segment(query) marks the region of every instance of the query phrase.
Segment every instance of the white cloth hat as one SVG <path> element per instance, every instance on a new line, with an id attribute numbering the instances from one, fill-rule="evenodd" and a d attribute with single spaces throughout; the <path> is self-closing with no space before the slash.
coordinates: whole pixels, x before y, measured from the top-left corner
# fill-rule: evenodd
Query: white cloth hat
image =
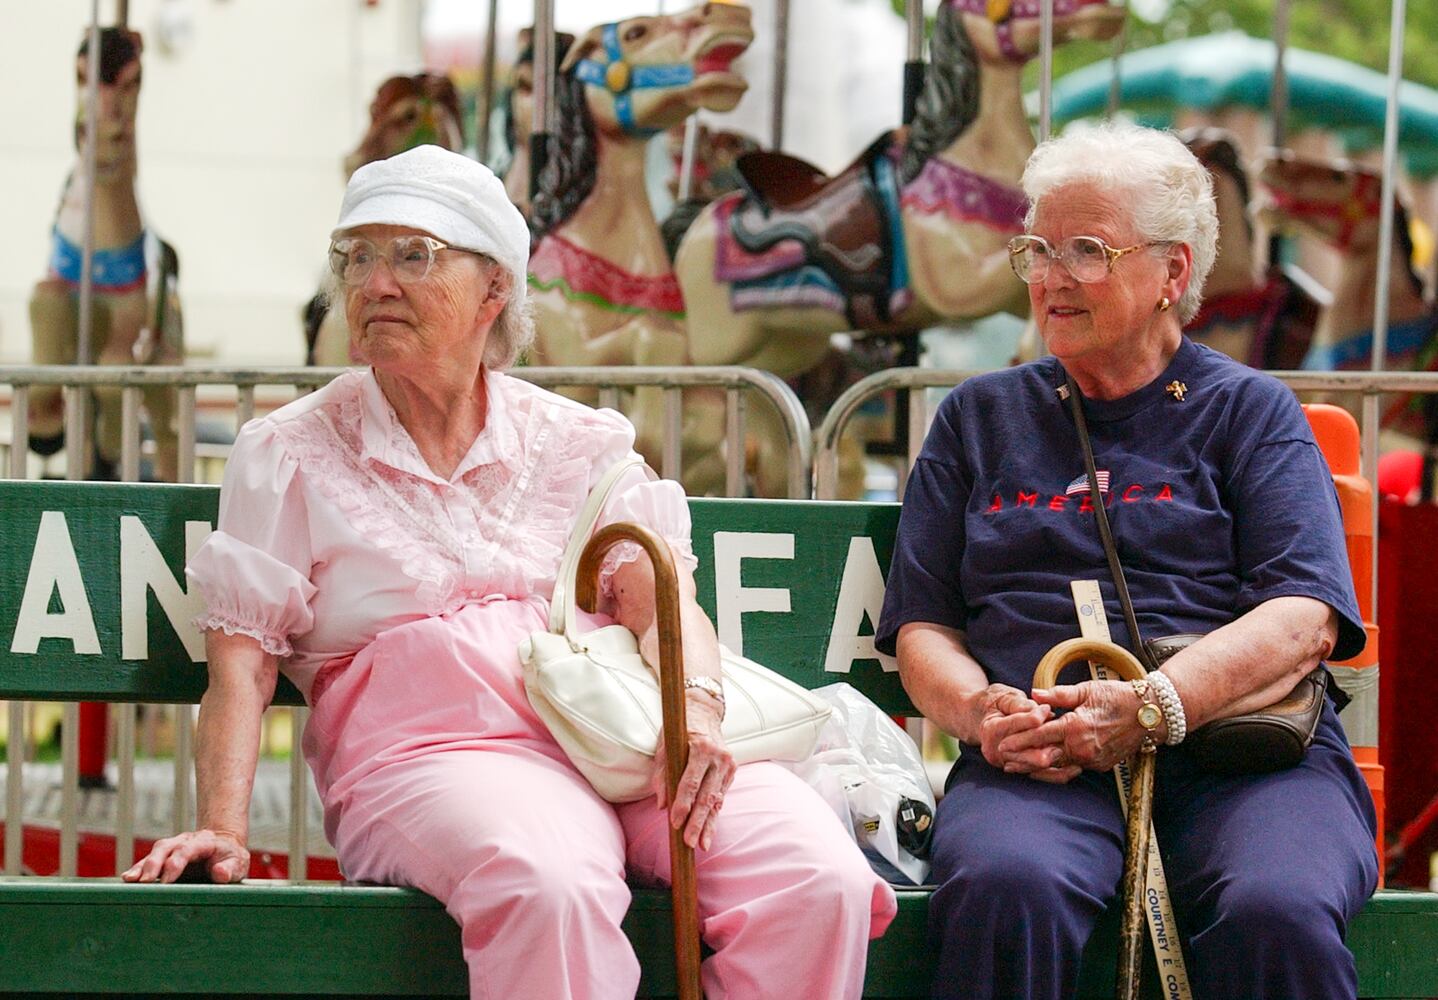
<path id="1" fill-rule="evenodd" d="M 513 277 L 512 301 L 522 305 L 526 292 L 530 231 L 521 213 L 509 200 L 502 182 L 488 167 L 465 156 L 434 145 L 422 145 L 382 160 L 375 161 L 356 170 L 348 183 L 332 238 L 359 226 L 378 224 L 402 226 L 421 230 L 454 247 L 486 254 L 506 268 Z"/>

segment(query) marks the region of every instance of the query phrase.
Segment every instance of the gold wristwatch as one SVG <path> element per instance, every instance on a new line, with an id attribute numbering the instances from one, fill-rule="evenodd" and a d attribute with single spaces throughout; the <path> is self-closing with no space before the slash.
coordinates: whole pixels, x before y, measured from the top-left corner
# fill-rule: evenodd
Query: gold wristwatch
<path id="1" fill-rule="evenodd" d="M 1157 745 L 1154 735 L 1159 725 L 1164 720 L 1161 708 L 1149 699 L 1150 685 L 1148 679 L 1137 679 L 1131 681 L 1134 690 L 1140 701 L 1137 713 L 1137 721 L 1144 731 L 1143 742 L 1140 749 L 1145 753 L 1152 753 L 1156 751 Z"/>

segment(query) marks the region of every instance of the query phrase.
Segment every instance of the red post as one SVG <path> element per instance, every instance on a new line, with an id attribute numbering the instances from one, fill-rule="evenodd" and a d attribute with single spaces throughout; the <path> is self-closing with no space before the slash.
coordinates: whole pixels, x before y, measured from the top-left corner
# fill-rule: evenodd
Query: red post
<path id="1" fill-rule="evenodd" d="M 107 738 L 108 706 L 103 703 L 87 703 L 79 705 L 78 760 L 79 785 L 83 788 L 106 788 L 108 784 L 104 771 L 106 754 Z"/>

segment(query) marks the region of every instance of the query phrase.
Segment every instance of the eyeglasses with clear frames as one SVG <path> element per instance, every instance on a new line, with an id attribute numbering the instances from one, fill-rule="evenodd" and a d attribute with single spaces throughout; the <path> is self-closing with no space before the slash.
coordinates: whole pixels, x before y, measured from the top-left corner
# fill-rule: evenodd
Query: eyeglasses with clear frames
<path id="1" fill-rule="evenodd" d="M 332 242 L 329 252 L 329 265 L 334 274 L 345 284 L 351 286 L 363 284 L 372 273 L 377 260 L 384 258 L 396 280 L 405 284 L 423 281 L 431 271 L 438 250 L 455 249 L 432 237 L 420 235 L 399 236 L 380 243 L 358 237 L 343 237 Z"/>
<path id="2" fill-rule="evenodd" d="M 1089 236 L 1075 236 L 1062 241 L 1056 251 L 1047 241 L 1037 235 L 1023 234 L 1012 239 L 1008 245 L 1009 261 L 1014 273 L 1027 284 L 1038 284 L 1046 279 L 1051 264 L 1056 260 L 1063 264 L 1074 279 L 1082 283 L 1093 283 L 1104 280 L 1111 272 L 1116 261 L 1124 255 L 1155 245 L 1146 241 L 1123 248 L 1113 248 L 1097 237 Z"/>

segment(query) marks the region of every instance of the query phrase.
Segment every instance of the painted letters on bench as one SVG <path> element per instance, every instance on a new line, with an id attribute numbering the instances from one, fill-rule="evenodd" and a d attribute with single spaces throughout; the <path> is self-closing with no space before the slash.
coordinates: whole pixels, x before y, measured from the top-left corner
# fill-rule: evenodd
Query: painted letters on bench
<path id="1" fill-rule="evenodd" d="M 12 653 L 36 654 L 42 638 L 69 639 L 76 654 L 98 655 L 101 651 L 89 600 L 85 588 L 65 514 L 58 511 L 43 511 L 10 649 Z M 61 611 L 50 613 L 51 598 L 58 591 Z"/>
<path id="2" fill-rule="evenodd" d="M 741 581 L 741 565 L 744 558 L 793 560 L 794 556 L 794 534 L 716 531 L 713 536 L 717 632 L 719 641 L 735 652 L 743 653 L 743 613 L 757 611 L 787 613 L 791 611 L 790 592 L 789 588 L 745 588 Z"/>
<path id="3" fill-rule="evenodd" d="M 143 660 L 149 656 L 149 639 L 147 590 L 153 590 L 157 600 L 193 662 L 204 660 L 204 637 L 190 622 L 205 610 L 199 591 L 187 591 L 173 575 L 155 543 L 139 518 L 131 515 L 120 517 L 120 569 L 122 660 Z M 208 521 L 185 521 L 186 562 L 191 558 L 212 530 Z"/>
<path id="4" fill-rule="evenodd" d="M 204 637 L 190 622 L 204 610 L 198 591 L 190 592 L 169 566 L 143 521 L 133 514 L 118 517 L 119 591 L 117 608 L 114 602 L 113 563 L 95 566 L 97 552 L 114 553 L 108 542 L 94 549 L 95 521 L 80 526 L 91 578 L 88 588 L 65 511 L 41 511 L 9 652 L 35 656 L 43 639 L 68 640 L 75 654 L 90 656 L 104 655 L 91 602 L 91 589 L 106 622 L 118 619 L 122 660 L 146 660 L 149 656 L 149 592 L 154 591 L 157 602 L 192 662 L 204 661 Z M 210 521 L 185 521 L 186 559 L 193 554 L 213 530 Z"/>
<path id="5" fill-rule="evenodd" d="M 838 599 L 826 652 L 824 668 L 826 672 L 848 674 L 855 660 L 878 660 L 886 672 L 897 671 L 897 659 L 876 651 L 873 632 L 862 636 L 860 629 L 867 614 L 872 629 L 877 627 L 883 602 L 885 583 L 871 537 L 851 537 L 841 581 Z"/>

